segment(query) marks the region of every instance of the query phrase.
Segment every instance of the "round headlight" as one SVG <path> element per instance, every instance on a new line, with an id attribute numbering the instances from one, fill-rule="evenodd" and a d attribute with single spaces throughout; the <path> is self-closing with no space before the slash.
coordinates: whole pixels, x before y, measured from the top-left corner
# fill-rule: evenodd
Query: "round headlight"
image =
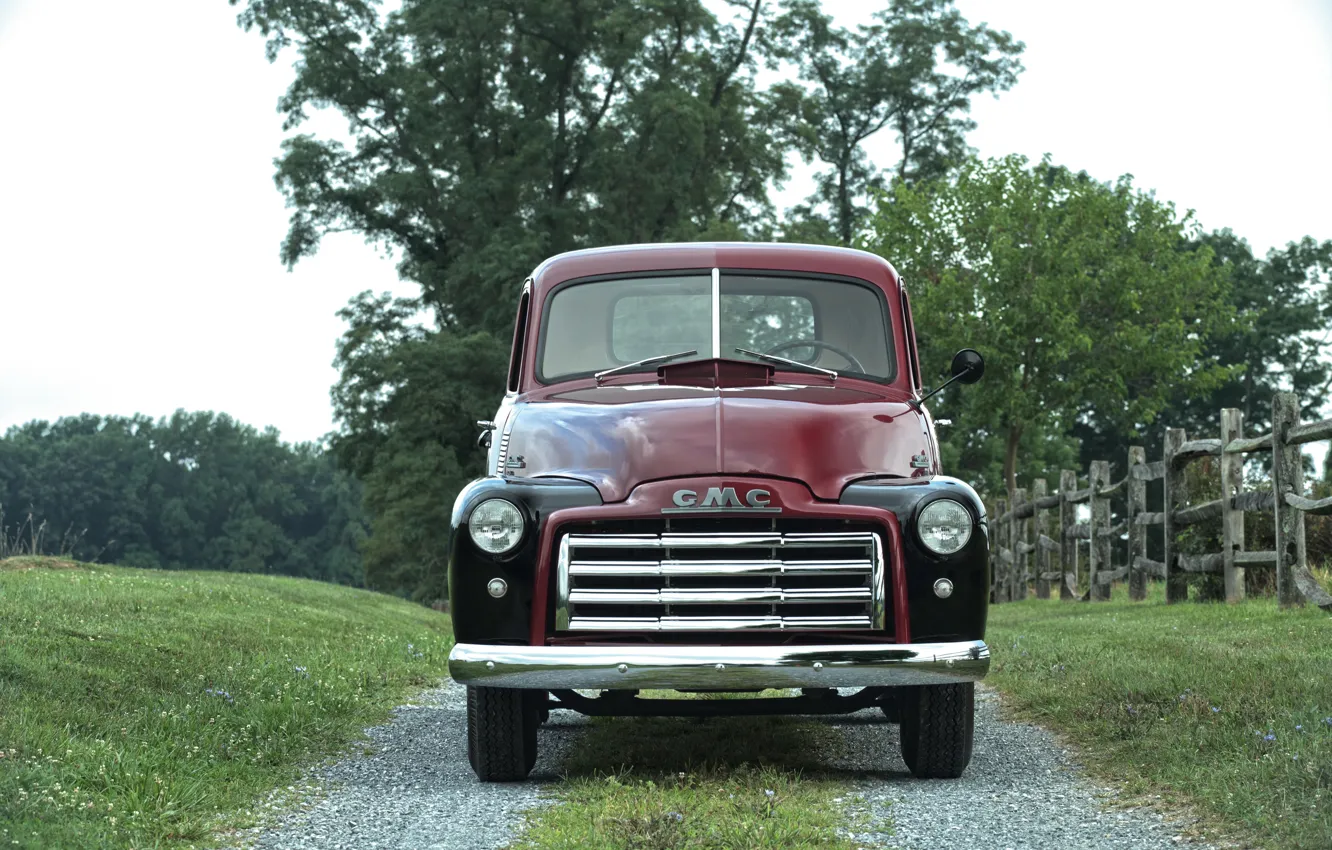
<path id="1" fill-rule="evenodd" d="M 516 547 L 522 536 L 525 524 L 521 512 L 511 502 L 501 499 L 492 499 L 482 502 L 473 509 L 469 523 L 469 533 L 474 543 L 483 551 L 493 554 L 502 554 Z"/>
<path id="2" fill-rule="evenodd" d="M 956 501 L 942 499 L 930 503 L 921 512 L 918 519 L 918 533 L 925 546 L 937 554 L 952 554 L 963 548 L 970 538 L 972 525 L 971 515 L 965 507 Z"/>

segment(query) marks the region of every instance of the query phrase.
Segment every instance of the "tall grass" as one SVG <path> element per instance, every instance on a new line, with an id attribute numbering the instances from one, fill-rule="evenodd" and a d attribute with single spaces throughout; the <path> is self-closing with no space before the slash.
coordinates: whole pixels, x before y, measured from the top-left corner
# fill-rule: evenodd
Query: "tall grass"
<path id="1" fill-rule="evenodd" d="M 86 528 L 76 532 L 72 523 L 66 530 L 55 547 L 51 548 L 48 539 L 48 524 L 44 519 L 38 523 L 31 508 L 22 519 L 11 528 L 7 523 L 4 505 L 0 503 L 0 560 L 16 557 L 50 555 L 67 559 L 86 533 Z"/>

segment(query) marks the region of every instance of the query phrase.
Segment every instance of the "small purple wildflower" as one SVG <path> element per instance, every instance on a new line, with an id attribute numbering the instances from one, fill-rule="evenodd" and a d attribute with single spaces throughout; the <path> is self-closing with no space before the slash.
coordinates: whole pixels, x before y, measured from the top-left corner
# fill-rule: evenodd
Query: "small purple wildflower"
<path id="1" fill-rule="evenodd" d="M 306 667 L 300 666 L 296 666 L 293 671 L 304 678 L 308 678 L 309 676 L 308 672 Z"/>
<path id="2" fill-rule="evenodd" d="M 1211 706 L 1211 712 L 1215 714 L 1216 713 L 1220 713 L 1221 709 L 1217 706 Z"/>
<path id="3" fill-rule="evenodd" d="M 775 796 L 775 791 L 771 789 L 765 789 L 764 793 L 767 797 L 772 798 Z"/>
<path id="4" fill-rule="evenodd" d="M 1263 736 L 1263 740 L 1267 742 L 1272 742 L 1276 740 L 1276 736 L 1272 730 L 1269 730 L 1267 734 Z"/>
<path id="5" fill-rule="evenodd" d="M 1323 719 L 1323 723 L 1328 726 L 1332 728 L 1332 717 L 1327 717 Z"/>
<path id="6" fill-rule="evenodd" d="M 204 691 L 206 695 L 219 697 L 230 703 L 234 703 L 234 699 L 225 689 L 217 688 L 218 689 L 209 688 Z"/>
<path id="7" fill-rule="evenodd" d="M 1297 724 L 1294 728 L 1296 732 L 1297 731 L 1302 732 L 1304 729 L 1303 725 L 1301 725 Z"/>
<path id="8" fill-rule="evenodd" d="M 669 812 L 666 816 L 668 820 L 672 820 L 676 822 L 682 822 L 684 818 L 682 813 L 676 812 Z"/>

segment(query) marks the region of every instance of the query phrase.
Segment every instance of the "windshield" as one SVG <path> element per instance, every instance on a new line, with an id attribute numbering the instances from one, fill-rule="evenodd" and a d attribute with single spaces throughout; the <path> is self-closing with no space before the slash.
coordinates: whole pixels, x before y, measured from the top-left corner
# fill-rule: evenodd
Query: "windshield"
<path id="1" fill-rule="evenodd" d="M 670 362 L 712 359 L 762 360 L 736 349 L 768 354 L 838 373 L 884 381 L 891 380 L 895 373 L 886 307 L 882 294 L 874 287 L 849 281 L 754 274 L 721 273 L 716 286 L 716 316 L 714 320 L 714 281 L 710 271 L 674 275 L 598 281 L 571 285 L 558 289 L 548 302 L 538 362 L 538 377 L 547 382 L 588 375 L 663 356 L 691 352 Z M 659 361 L 621 370 L 625 373 L 656 371 Z M 763 361 L 780 369 L 800 370 L 798 366 Z"/>

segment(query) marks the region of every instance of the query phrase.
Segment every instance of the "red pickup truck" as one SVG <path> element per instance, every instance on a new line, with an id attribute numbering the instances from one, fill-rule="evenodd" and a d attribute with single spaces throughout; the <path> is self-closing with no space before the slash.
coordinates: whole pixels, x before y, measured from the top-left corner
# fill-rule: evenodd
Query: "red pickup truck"
<path id="1" fill-rule="evenodd" d="M 985 507 L 969 485 L 941 474 L 934 425 L 927 410 L 907 294 L 891 264 L 868 252 L 820 246 L 698 243 L 607 248 L 562 254 L 540 264 L 521 289 L 505 397 L 493 421 L 482 423 L 490 469 L 460 493 L 453 509 L 449 583 L 457 644 L 450 657 L 451 676 L 468 687 L 469 760 L 480 780 L 522 780 L 536 761 L 539 727 L 552 708 L 594 715 L 831 714 L 878 708 L 901 726 L 901 756 L 916 777 L 958 777 L 971 759 L 975 685 L 990 666 L 984 635 L 990 584 Z M 754 692 L 785 689 L 782 697 L 717 700 L 643 698 L 640 690 Z M 980 355 L 965 349 L 954 358 L 951 382 L 975 382 L 984 371 Z"/>

